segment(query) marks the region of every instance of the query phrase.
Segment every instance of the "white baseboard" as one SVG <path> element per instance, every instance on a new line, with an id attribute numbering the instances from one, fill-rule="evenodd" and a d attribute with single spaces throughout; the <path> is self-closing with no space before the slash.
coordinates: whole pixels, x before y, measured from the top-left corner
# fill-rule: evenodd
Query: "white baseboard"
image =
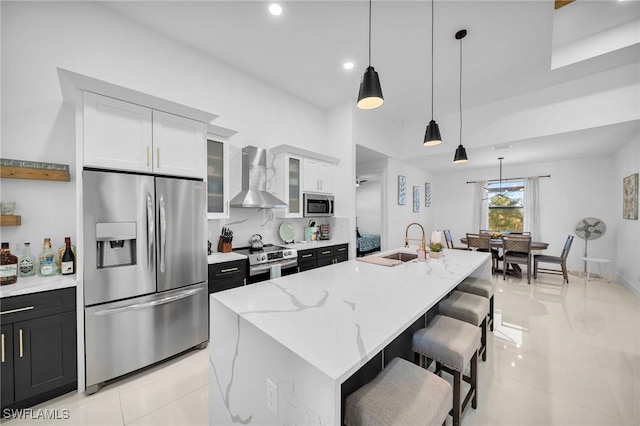
<path id="1" fill-rule="evenodd" d="M 634 294 L 636 298 L 640 299 L 640 289 L 632 285 L 632 283 L 625 279 L 620 274 L 616 274 L 616 277 L 618 281 L 619 282 L 633 294 Z"/>

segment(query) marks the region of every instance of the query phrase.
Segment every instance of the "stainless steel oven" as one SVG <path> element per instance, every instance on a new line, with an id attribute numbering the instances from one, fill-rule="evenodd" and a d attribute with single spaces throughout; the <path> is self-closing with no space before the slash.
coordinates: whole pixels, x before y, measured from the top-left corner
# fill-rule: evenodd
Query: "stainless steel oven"
<path id="1" fill-rule="evenodd" d="M 306 217 L 329 217 L 334 215 L 334 196 L 325 194 L 303 193 L 304 215 Z"/>
<path id="2" fill-rule="evenodd" d="M 253 250 L 250 248 L 234 249 L 234 252 L 247 255 L 249 262 L 249 284 L 276 278 L 271 276 L 275 268 L 279 271 L 279 275 L 284 276 L 297 272 L 297 250 L 295 249 L 268 244 L 259 250 Z"/>

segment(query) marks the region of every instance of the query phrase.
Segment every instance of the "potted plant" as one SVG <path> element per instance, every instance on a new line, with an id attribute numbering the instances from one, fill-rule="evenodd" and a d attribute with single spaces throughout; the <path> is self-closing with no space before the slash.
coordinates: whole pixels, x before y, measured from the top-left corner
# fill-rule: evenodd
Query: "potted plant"
<path id="1" fill-rule="evenodd" d="M 429 257 L 433 259 L 439 259 L 442 257 L 443 253 L 442 254 L 443 247 L 441 243 L 439 242 L 435 242 L 430 244 L 429 249 L 430 247 L 430 252 Z"/>

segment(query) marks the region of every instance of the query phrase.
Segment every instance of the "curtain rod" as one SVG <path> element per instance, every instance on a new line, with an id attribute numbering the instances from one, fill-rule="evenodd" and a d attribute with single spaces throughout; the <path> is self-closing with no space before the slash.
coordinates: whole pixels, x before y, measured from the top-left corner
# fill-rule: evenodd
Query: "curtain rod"
<path id="1" fill-rule="evenodd" d="M 526 178 L 524 177 L 519 177 L 515 178 L 508 178 L 502 179 L 502 181 L 517 180 L 522 180 Z M 547 178 L 552 176 L 550 175 L 541 175 L 536 177 L 540 178 Z M 499 179 L 490 179 L 492 180 L 487 180 L 487 182 L 497 182 L 501 180 Z M 477 181 L 468 181 L 465 183 L 469 184 L 473 183 L 477 183 Z"/>

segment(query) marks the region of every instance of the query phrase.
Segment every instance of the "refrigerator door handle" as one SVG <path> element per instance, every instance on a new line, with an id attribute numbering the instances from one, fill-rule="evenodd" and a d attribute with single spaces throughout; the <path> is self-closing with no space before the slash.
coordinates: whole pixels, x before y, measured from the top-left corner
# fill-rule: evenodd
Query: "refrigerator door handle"
<path id="1" fill-rule="evenodd" d="M 154 263 L 154 257 L 153 259 L 154 252 L 155 230 L 155 225 L 153 199 L 152 195 L 148 192 L 146 197 L 147 217 L 147 267 L 150 272 L 153 271 Z"/>
<path id="2" fill-rule="evenodd" d="M 189 289 L 173 295 L 164 297 L 163 298 L 142 303 L 136 303 L 131 305 L 120 307 L 101 310 L 94 313 L 94 315 L 107 315 L 148 308 L 169 303 L 192 296 L 202 291 L 203 291 L 203 288 Z"/>
<path id="3" fill-rule="evenodd" d="M 166 241 L 166 215 L 165 210 L 164 195 L 161 195 L 160 198 L 160 272 L 165 273 L 165 263 Z"/>

